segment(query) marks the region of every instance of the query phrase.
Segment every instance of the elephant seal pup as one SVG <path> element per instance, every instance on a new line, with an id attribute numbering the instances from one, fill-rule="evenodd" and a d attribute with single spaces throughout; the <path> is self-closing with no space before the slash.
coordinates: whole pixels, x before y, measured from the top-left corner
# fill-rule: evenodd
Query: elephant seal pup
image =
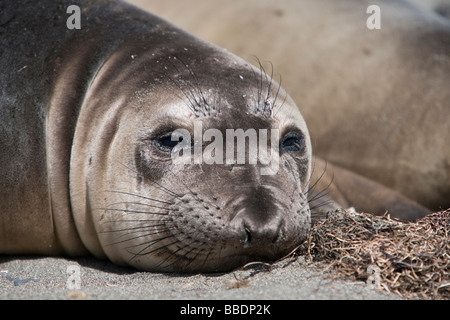
<path id="1" fill-rule="evenodd" d="M 310 211 L 307 197 L 311 171 L 311 146 L 307 127 L 296 105 L 271 77 L 225 50 L 200 40 L 156 17 L 124 3 L 115 1 L 70 1 L 64 2 L 28 1 L 2 3 L 0 22 L 1 67 L 0 134 L 0 253 L 57 254 L 80 255 L 89 253 L 116 263 L 150 271 L 185 272 L 208 272 L 229 270 L 255 260 L 271 261 L 286 255 L 305 239 L 310 225 Z M 204 163 L 177 164 L 173 160 L 173 151 L 183 144 L 192 145 L 196 153 L 198 135 L 206 134 L 210 128 L 226 137 L 228 130 L 272 130 L 278 134 L 267 137 L 268 151 L 254 163 Z M 78 5 L 81 10 L 81 29 L 67 29 L 68 5 Z M 172 141 L 172 132 L 182 129 L 193 137 L 191 142 L 178 138 Z M 270 175 L 261 173 L 277 160 L 279 165 Z M 254 156 L 247 143 L 244 149 L 246 159 Z M 209 156 L 217 156 L 221 150 L 217 147 Z M 207 157 L 207 144 L 199 150 Z"/>

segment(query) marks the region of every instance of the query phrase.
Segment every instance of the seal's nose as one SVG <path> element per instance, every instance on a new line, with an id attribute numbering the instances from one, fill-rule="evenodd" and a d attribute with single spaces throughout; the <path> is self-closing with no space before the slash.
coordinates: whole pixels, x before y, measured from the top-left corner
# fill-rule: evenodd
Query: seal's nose
<path id="1" fill-rule="evenodd" d="M 244 248 L 252 247 L 262 249 L 266 246 L 276 244 L 282 237 L 283 221 L 284 213 L 283 209 L 278 205 L 276 199 L 274 199 L 269 189 L 260 186 L 252 190 L 248 190 L 244 198 L 235 208 L 237 213 L 232 220 L 232 224 L 241 243 L 243 243 Z"/>
<path id="2" fill-rule="evenodd" d="M 275 212 L 269 213 L 268 214 L 273 216 L 268 219 L 263 219 L 267 214 L 252 214 L 244 211 L 239 219 L 241 233 L 246 236 L 243 244 L 244 248 L 248 248 L 252 246 L 256 246 L 260 247 L 275 244 L 282 238 L 282 221 L 279 214 Z"/>
<path id="3" fill-rule="evenodd" d="M 260 248 L 275 244 L 282 239 L 283 231 L 283 215 L 280 209 L 279 209 L 274 206 L 270 208 L 264 208 L 267 210 L 257 210 L 262 208 L 260 207 L 253 207 L 249 206 L 239 211 L 233 219 L 232 223 L 237 231 L 237 235 L 244 248 L 256 247 Z"/>

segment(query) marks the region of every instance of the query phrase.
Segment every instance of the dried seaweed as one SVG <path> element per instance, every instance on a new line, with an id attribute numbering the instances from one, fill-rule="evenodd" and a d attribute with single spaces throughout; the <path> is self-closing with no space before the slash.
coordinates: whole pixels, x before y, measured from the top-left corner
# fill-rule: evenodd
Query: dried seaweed
<path id="1" fill-rule="evenodd" d="M 304 255 L 312 261 L 320 261 L 328 264 L 326 269 L 332 269 L 345 276 L 360 280 L 366 281 L 375 287 L 400 294 L 405 297 L 416 297 L 432 299 L 450 299 L 450 247 L 448 235 L 450 228 L 450 210 L 431 214 L 416 222 L 405 222 L 385 216 L 374 216 L 369 214 L 346 211 L 337 211 L 329 214 L 327 218 L 319 221 L 314 225 L 306 242 L 298 249 L 297 253 Z"/>

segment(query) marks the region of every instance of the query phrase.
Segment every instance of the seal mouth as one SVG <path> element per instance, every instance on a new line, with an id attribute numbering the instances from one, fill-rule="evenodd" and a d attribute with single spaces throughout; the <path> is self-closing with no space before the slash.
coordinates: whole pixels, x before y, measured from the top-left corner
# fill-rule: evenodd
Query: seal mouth
<path id="1" fill-rule="evenodd" d="M 267 263 L 272 263 L 284 257 L 297 247 L 301 241 L 283 241 L 267 245 L 253 244 L 251 232 L 247 230 L 245 239 L 228 241 L 219 247 L 209 247 L 206 243 L 201 246 L 186 246 L 181 250 L 171 246 L 167 247 L 163 256 L 166 256 L 165 260 L 167 264 L 161 265 L 161 270 L 168 272 L 194 273 L 201 272 L 209 273 L 216 272 L 227 272 L 241 267 L 246 264 L 254 262 Z"/>

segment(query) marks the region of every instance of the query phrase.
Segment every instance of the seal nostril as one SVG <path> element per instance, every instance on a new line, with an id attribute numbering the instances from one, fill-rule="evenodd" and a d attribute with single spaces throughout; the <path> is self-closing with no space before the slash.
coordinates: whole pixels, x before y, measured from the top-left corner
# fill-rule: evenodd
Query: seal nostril
<path id="1" fill-rule="evenodd" d="M 249 229 L 245 228 L 246 238 L 244 244 L 244 248 L 246 248 L 250 246 L 251 244 L 252 238 L 251 233 Z"/>

